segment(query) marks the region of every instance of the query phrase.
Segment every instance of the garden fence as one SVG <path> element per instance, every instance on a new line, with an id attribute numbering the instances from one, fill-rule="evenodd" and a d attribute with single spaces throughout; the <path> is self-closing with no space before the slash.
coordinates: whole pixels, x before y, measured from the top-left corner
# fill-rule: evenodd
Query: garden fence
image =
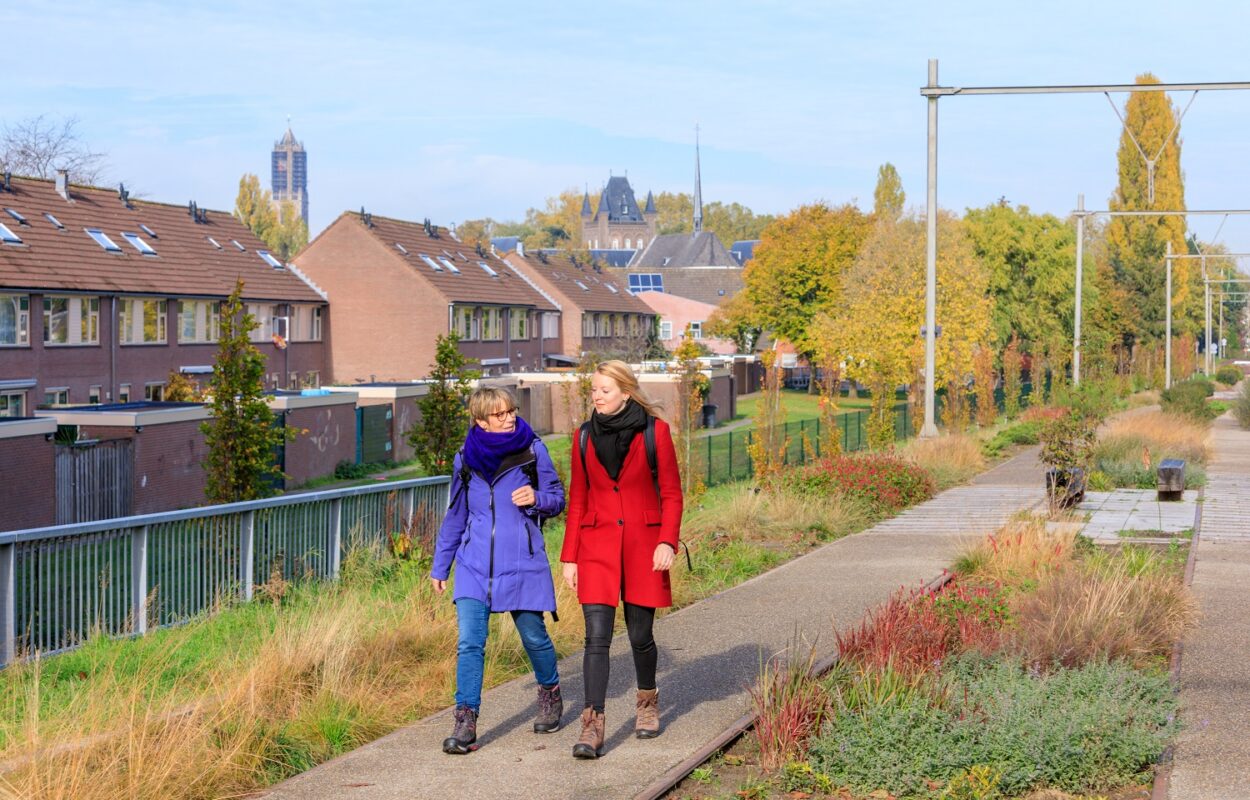
<path id="1" fill-rule="evenodd" d="M 0 533 L 0 667 L 19 659 L 77 648 L 91 635 L 141 635 L 151 628 L 176 625 L 253 596 L 255 586 L 272 579 L 337 578 L 342 557 L 353 544 L 385 541 L 392 532 L 412 527 L 427 533 L 437 529 L 447 504 L 450 477 L 444 476 L 300 494 L 171 512 Z"/>

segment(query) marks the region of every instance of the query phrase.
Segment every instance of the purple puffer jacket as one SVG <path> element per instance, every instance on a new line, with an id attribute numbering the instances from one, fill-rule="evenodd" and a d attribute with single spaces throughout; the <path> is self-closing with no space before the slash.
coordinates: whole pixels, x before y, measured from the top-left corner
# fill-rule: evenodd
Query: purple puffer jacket
<path id="1" fill-rule="evenodd" d="M 453 499 L 436 539 L 431 578 L 447 580 L 454 560 L 456 567 L 454 599 L 473 598 L 485 603 L 493 612 L 514 611 L 556 611 L 553 580 L 539 521 L 560 514 L 565 504 L 564 488 L 542 440 L 535 440 L 529 449 L 505 458 L 492 481 L 472 471 L 466 488 L 461 486 L 460 471 L 462 452 L 454 460 L 450 495 Z M 514 490 L 532 483 L 524 465 L 533 463 L 537 466 L 536 504 L 522 510 L 510 500 Z"/>

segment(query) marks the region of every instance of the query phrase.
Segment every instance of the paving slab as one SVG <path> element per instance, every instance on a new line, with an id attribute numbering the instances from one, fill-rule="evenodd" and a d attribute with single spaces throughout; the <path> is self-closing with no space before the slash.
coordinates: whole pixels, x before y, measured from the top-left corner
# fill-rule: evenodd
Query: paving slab
<path id="1" fill-rule="evenodd" d="M 1039 505 L 1043 499 L 1042 472 L 1033 447 L 966 486 L 956 488 L 864 532 L 840 539 L 742 584 L 656 621 L 656 636 L 660 651 L 659 684 L 664 731 L 656 740 L 633 739 L 633 670 L 625 637 L 614 639 L 607 711 L 607 739 L 604 756 L 596 761 L 574 761 L 570 752 L 579 732 L 574 721 L 582 703 L 580 653 L 562 659 L 559 666 L 566 697 L 565 728 L 551 735 L 536 735 L 529 730 L 536 703 L 532 677 L 517 679 L 485 693 L 479 725 L 480 750 L 467 756 L 447 756 L 438 748 L 453 726 L 449 708 L 258 794 L 270 799 L 349 798 L 380 800 L 419 798 L 631 798 L 663 773 L 688 758 L 749 709 L 748 689 L 764 660 L 798 640 L 813 644 L 821 656 L 834 650 L 833 630 L 851 625 L 900 586 L 915 586 L 940 574 L 966 545 L 996 528 L 1018 510 Z"/>
<path id="2" fill-rule="evenodd" d="M 1203 614 L 1200 625 L 1184 642 L 1181 663 L 1181 707 L 1185 728 L 1178 740 L 1169 787 L 1170 800 L 1205 800 L 1250 797 L 1250 653 L 1250 436 L 1227 413 L 1213 424 L 1212 450 L 1199 524 L 1193 586 Z"/>
<path id="3" fill-rule="evenodd" d="M 1076 511 L 1088 514 L 1088 519 L 1081 532 L 1098 543 L 1111 543 L 1131 536 L 1136 532 L 1155 532 L 1171 535 L 1195 529 L 1198 508 L 1199 491 L 1186 489 L 1181 500 L 1158 502 L 1156 490 L 1117 489 L 1110 492 L 1088 492 Z"/>

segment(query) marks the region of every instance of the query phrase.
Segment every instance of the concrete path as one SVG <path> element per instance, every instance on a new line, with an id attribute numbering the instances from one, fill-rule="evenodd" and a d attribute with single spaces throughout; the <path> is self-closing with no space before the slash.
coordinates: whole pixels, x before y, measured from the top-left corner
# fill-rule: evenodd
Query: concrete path
<path id="1" fill-rule="evenodd" d="M 1250 661 L 1250 431 L 1241 430 L 1228 413 L 1214 422 L 1212 456 L 1202 505 L 1193 586 L 1204 613 L 1200 627 L 1185 641 L 1181 664 L 1181 703 L 1186 729 L 1178 741 L 1170 784 L 1170 800 L 1200 800 L 1250 798 Z"/>
<path id="2" fill-rule="evenodd" d="M 633 673 L 627 640 L 620 636 L 614 641 L 607 713 L 608 740 L 603 758 L 590 762 L 573 761 L 570 752 L 579 732 L 576 720 L 582 702 L 580 653 L 561 660 L 560 667 L 566 698 L 565 728 L 552 735 L 536 735 L 529 730 L 535 709 L 533 678 L 518 679 L 485 693 L 479 727 L 480 751 L 461 757 L 443 755 L 439 744 L 452 727 L 450 709 L 440 712 L 257 795 L 273 799 L 356 798 L 367 800 L 426 798 L 629 798 L 695 752 L 750 709 L 747 688 L 758 673 L 761 660 L 784 650 L 797 636 L 816 645 L 818 656 L 833 652 L 833 626 L 848 627 L 901 586 L 915 586 L 942 573 L 968 542 L 993 530 L 1014 513 L 1042 502 L 1042 475 L 1034 447 L 965 486 L 952 489 L 890 521 L 832 543 L 747 582 L 659 620 L 655 631 L 661 651 L 659 681 L 664 735 L 651 741 L 633 739 Z"/>
<path id="3" fill-rule="evenodd" d="M 1127 536 L 1140 537 L 1148 532 L 1163 535 L 1192 531 L 1196 526 L 1196 515 L 1198 508 L 1198 491 L 1186 490 L 1181 501 L 1158 502 L 1156 490 L 1118 489 L 1110 492 L 1087 492 L 1077 511 L 1090 514 L 1081 532 L 1096 542 L 1113 543 L 1121 541 Z"/>

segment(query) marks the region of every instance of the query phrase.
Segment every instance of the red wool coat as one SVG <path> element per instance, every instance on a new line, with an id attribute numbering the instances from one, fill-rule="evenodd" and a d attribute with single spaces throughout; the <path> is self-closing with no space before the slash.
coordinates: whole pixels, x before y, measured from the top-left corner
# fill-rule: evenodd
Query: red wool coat
<path id="1" fill-rule="evenodd" d="M 573 439 L 572 460 L 565 534 L 560 561 L 578 564 L 578 602 L 617 606 L 622 593 L 626 602 L 644 607 L 667 607 L 672 605 L 669 572 L 653 570 L 653 554 L 658 543 L 664 542 L 677 549 L 683 508 L 683 498 L 676 456 L 669 426 L 658 418 L 655 423 L 656 454 L 659 490 L 664 502 L 660 505 L 647 461 L 643 432 L 636 434 L 615 483 L 595 456 L 592 438 L 587 441 L 587 469 L 583 469 L 576 432 Z"/>

